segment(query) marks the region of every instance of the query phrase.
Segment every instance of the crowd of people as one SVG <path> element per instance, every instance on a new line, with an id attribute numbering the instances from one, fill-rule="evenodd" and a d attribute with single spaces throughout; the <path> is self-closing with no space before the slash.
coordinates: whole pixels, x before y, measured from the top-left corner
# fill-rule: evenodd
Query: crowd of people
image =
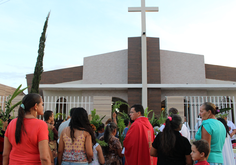
<path id="1" fill-rule="evenodd" d="M 147 117 L 144 117 L 144 110 L 142 105 L 136 104 L 130 108 L 130 121 L 125 121 L 127 126 L 123 133 L 125 137 L 122 143 L 117 136 L 117 122 L 115 118 L 115 114 L 113 114 L 114 120 L 110 119 L 105 124 L 100 124 L 97 128 L 91 124 L 86 110 L 81 107 L 72 108 L 70 111 L 70 118 L 55 127 L 53 111 L 48 110 L 44 112 L 43 101 L 39 94 L 28 94 L 22 99 L 22 103 L 19 108 L 17 118 L 13 119 L 8 125 L 4 123 L 3 131 L 4 137 L 3 159 L 2 164 L 14 164 L 73 165 L 97 165 L 101 164 L 108 165 L 186 165 L 235 165 L 232 147 L 232 143 L 235 139 L 233 137 L 236 132 L 236 128 L 234 124 L 226 119 L 220 118 L 217 119 L 215 115 L 218 113 L 217 107 L 212 103 L 206 102 L 201 105 L 199 115 L 201 119 L 201 123 L 199 126 L 194 140 L 190 142 L 190 133 L 188 127 L 184 123 L 176 108 L 170 108 L 168 112 L 168 116 L 165 122 L 159 129 L 159 133 L 155 135 L 154 130 Z M 44 120 L 37 119 L 37 115 L 44 115 Z M 103 141 L 105 145 L 100 145 L 99 142 Z"/>

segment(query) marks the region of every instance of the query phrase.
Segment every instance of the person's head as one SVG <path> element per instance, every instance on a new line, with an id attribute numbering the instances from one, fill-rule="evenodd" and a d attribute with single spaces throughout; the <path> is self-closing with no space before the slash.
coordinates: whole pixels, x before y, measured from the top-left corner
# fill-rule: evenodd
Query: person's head
<path id="1" fill-rule="evenodd" d="M 172 116 L 167 118 L 165 123 L 165 127 L 164 129 L 168 128 L 174 130 L 174 131 L 178 131 L 181 130 L 182 126 L 182 118 L 177 114 L 173 114 Z"/>
<path id="2" fill-rule="evenodd" d="M 127 127 L 129 123 L 130 119 L 128 118 L 127 117 L 124 121 L 125 126 Z"/>
<path id="3" fill-rule="evenodd" d="M 117 125 L 113 122 L 109 122 L 111 123 L 108 123 L 105 129 L 104 136 L 104 140 L 107 144 L 108 143 L 110 138 L 112 135 L 115 136 L 117 132 Z M 108 153 L 109 151 L 109 146 L 103 148 L 105 153 Z"/>
<path id="4" fill-rule="evenodd" d="M 50 123 L 53 122 L 54 118 L 53 111 L 50 110 L 46 110 L 44 113 L 44 119 L 45 121 Z"/>
<path id="5" fill-rule="evenodd" d="M 206 120 L 210 118 L 213 118 L 218 112 L 216 110 L 216 106 L 212 103 L 208 102 L 206 102 L 202 104 L 200 108 L 200 112 L 199 114 L 202 119 L 202 120 Z"/>
<path id="6" fill-rule="evenodd" d="M 74 138 L 74 129 L 80 130 L 84 130 L 90 133 L 90 134 L 92 138 L 92 141 L 95 145 L 95 137 L 94 132 L 90 124 L 90 120 L 89 122 L 87 111 L 84 108 L 80 107 L 76 108 L 72 108 L 73 112 L 71 118 L 70 124 L 69 124 L 71 132 L 70 135 L 71 133 L 72 142 Z"/>
<path id="7" fill-rule="evenodd" d="M 223 118 L 216 118 L 220 121 L 220 123 L 221 121 L 224 126 L 226 130 L 226 136 L 227 138 L 227 133 L 230 134 L 229 132 L 229 128 L 225 119 Z"/>
<path id="8" fill-rule="evenodd" d="M 20 106 L 18 110 L 18 115 L 16 127 L 15 136 L 16 142 L 17 144 L 20 143 L 21 139 L 21 136 L 22 128 L 24 132 L 25 130 L 23 124 L 24 115 L 26 114 L 30 114 L 36 117 L 38 115 L 43 115 L 43 103 L 42 99 L 40 95 L 35 93 L 32 93 L 25 95 L 22 100 L 22 104 Z"/>
<path id="9" fill-rule="evenodd" d="M 173 114 L 178 114 L 178 110 L 175 108 L 173 107 L 169 109 L 168 114 L 170 116 L 175 115 Z"/>
<path id="10" fill-rule="evenodd" d="M 194 161 L 199 160 L 201 161 L 206 160 L 207 157 L 209 153 L 209 145 L 207 141 L 202 139 L 200 140 L 194 141 L 192 147 L 191 146 L 192 151 L 190 155 L 191 155 L 191 156 Z"/>
<path id="11" fill-rule="evenodd" d="M 173 117 L 169 117 L 166 119 L 165 126 L 165 127 L 162 134 L 161 135 L 161 145 L 165 154 L 169 155 L 169 156 L 173 154 L 174 146 L 175 148 L 176 138 L 176 134 L 175 132 L 180 130 L 182 126 L 182 119 L 179 115 L 175 114 L 171 116 Z"/>
<path id="12" fill-rule="evenodd" d="M 102 133 L 104 132 L 104 124 L 102 123 L 100 123 L 97 129 L 97 132 Z"/>
<path id="13" fill-rule="evenodd" d="M 70 111 L 70 118 L 72 116 L 74 111 L 75 111 L 76 108 L 72 108 Z"/>
<path id="14" fill-rule="evenodd" d="M 143 116 L 144 116 L 144 110 L 143 106 L 139 104 L 136 104 L 132 106 L 130 110 L 130 116 L 131 120 L 136 120 L 138 117 Z"/>

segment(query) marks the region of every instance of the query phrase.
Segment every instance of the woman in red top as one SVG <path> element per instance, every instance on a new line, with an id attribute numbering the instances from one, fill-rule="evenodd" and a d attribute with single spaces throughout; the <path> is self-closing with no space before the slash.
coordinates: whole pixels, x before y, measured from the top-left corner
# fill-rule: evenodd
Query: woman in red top
<path id="1" fill-rule="evenodd" d="M 4 165 L 11 164 L 22 164 L 47 165 L 51 164 L 49 151 L 48 140 L 48 128 L 46 123 L 42 120 L 36 119 L 37 115 L 43 115 L 43 102 L 41 96 L 37 94 L 32 93 L 27 95 L 22 99 L 22 103 L 18 111 L 18 118 L 12 120 L 8 126 L 5 135 L 4 140 L 3 163 Z"/>

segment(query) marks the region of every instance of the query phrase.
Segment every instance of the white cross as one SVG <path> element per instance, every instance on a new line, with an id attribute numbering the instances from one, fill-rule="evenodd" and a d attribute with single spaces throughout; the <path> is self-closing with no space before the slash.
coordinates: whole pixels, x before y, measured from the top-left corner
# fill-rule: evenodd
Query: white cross
<path id="1" fill-rule="evenodd" d="M 141 7 L 129 7 L 128 10 L 130 12 L 141 12 L 141 18 L 142 30 L 142 34 L 145 33 L 146 33 L 146 12 L 158 12 L 158 7 L 145 7 L 145 0 L 141 0 Z"/>
<path id="2" fill-rule="evenodd" d="M 141 12 L 141 17 L 142 31 L 141 35 L 142 49 L 142 84 L 142 104 L 144 108 L 144 109 L 148 107 L 147 102 L 148 102 L 147 91 L 147 55 L 146 38 L 146 12 L 158 12 L 158 7 L 145 7 L 145 0 L 141 0 L 141 7 L 129 7 L 128 10 L 130 12 Z"/>

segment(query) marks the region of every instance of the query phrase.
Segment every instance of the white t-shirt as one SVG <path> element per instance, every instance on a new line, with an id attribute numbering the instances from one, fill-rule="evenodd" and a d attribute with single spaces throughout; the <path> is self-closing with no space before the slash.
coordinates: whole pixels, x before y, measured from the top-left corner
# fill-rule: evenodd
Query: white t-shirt
<path id="1" fill-rule="evenodd" d="M 182 135 L 182 136 L 186 137 L 190 142 L 190 132 L 186 126 L 187 125 L 183 124 L 181 130 L 179 131 Z M 163 130 L 165 127 L 165 125 L 162 125 L 159 129 L 162 133 L 163 131 Z"/>

